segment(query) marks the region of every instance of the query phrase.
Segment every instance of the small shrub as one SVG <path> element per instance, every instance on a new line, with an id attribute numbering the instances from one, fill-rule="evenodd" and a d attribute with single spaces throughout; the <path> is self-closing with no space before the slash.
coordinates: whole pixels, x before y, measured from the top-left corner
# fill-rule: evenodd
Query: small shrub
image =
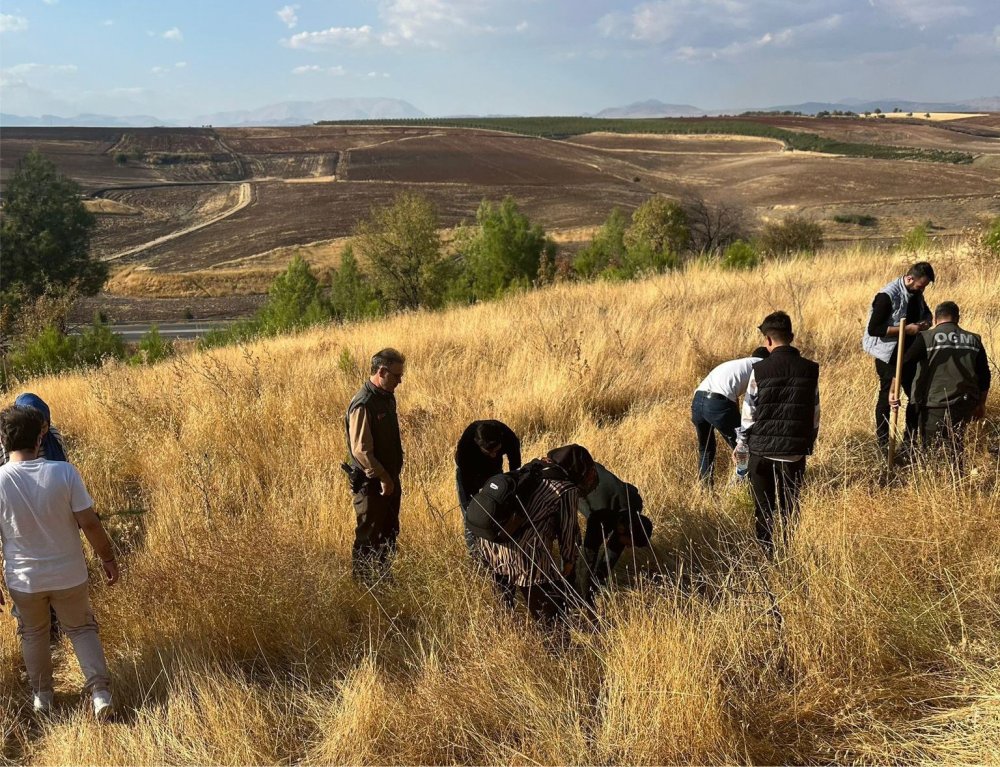
<path id="1" fill-rule="evenodd" d="M 767 254 L 777 256 L 785 256 L 795 253 L 814 253 L 823 245 L 823 236 L 821 227 L 817 224 L 804 218 L 795 216 L 789 216 L 780 222 L 769 222 L 765 225 L 760 238 L 761 248 Z"/>
<path id="2" fill-rule="evenodd" d="M 182 318 L 186 321 L 194 320 L 194 313 L 190 307 L 185 307 L 182 314 Z"/>
<path id="3" fill-rule="evenodd" d="M 115 163 L 120 166 L 124 166 L 128 164 L 129 157 L 127 153 L 120 151 L 115 153 L 114 158 Z"/>
<path id="4" fill-rule="evenodd" d="M 93 322 L 76 340 L 76 364 L 80 366 L 96 366 L 101 364 L 107 359 L 123 360 L 126 355 L 124 342 L 121 337 L 114 333 L 110 326 L 101 321 L 101 316 L 96 314 Z"/>
<path id="5" fill-rule="evenodd" d="M 56 326 L 49 326 L 9 355 L 8 368 L 12 375 L 20 378 L 59 372 L 73 367 L 76 357 L 76 344 L 74 339 L 64 334 Z"/>
<path id="6" fill-rule="evenodd" d="M 728 270 L 747 270 L 755 268 L 760 265 L 761 261 L 760 257 L 756 249 L 752 244 L 742 240 L 738 240 L 727 247 L 724 252 L 721 262 L 722 268 Z"/>
<path id="7" fill-rule="evenodd" d="M 158 328 L 154 323 L 138 343 L 138 352 L 129 359 L 131 364 L 153 364 L 172 356 L 174 352 L 173 346 L 160 335 Z"/>
<path id="8" fill-rule="evenodd" d="M 908 251 L 918 251 L 926 248 L 930 245 L 929 230 L 929 221 L 916 226 L 904 235 L 900 245 L 901 249 Z"/>
<path id="9" fill-rule="evenodd" d="M 990 223 L 981 238 L 981 242 L 985 249 L 993 256 L 1000 257 L 1000 215 Z"/>
<path id="10" fill-rule="evenodd" d="M 877 218 L 871 215 L 855 213 L 849 214 L 838 214 L 833 217 L 834 222 L 845 224 L 854 224 L 858 226 L 869 227 L 877 225 Z"/>

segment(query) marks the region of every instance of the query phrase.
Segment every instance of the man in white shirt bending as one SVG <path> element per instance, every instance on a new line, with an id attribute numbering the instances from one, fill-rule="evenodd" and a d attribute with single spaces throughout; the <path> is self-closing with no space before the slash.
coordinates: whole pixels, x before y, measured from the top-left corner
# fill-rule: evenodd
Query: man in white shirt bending
<path id="1" fill-rule="evenodd" d="M 757 347 L 750 356 L 725 362 L 714 368 L 697 387 L 692 403 L 691 418 L 697 432 L 699 459 L 699 477 L 703 483 L 710 484 L 712 479 L 716 452 L 716 430 L 731 449 L 735 447 L 737 429 L 741 423 L 739 400 L 746 392 L 754 364 L 769 356 L 766 347 Z"/>
<path id="2" fill-rule="evenodd" d="M 36 409 L 16 406 L 0 411 L 0 436 L 10 461 L 0 468 L 0 538 L 2 542 L 5 582 L 17 612 L 21 645 L 36 712 L 49 712 L 53 704 L 52 658 L 49 641 L 50 607 L 54 609 L 64 632 L 70 639 L 91 695 L 95 716 L 104 720 L 112 714 L 109 673 L 89 599 L 88 570 L 79 534 L 81 529 L 101 561 L 109 585 L 120 578 L 111 543 L 93 509 L 93 503 L 76 468 L 67 462 L 57 462 L 38 457 L 45 426 L 44 416 Z"/>

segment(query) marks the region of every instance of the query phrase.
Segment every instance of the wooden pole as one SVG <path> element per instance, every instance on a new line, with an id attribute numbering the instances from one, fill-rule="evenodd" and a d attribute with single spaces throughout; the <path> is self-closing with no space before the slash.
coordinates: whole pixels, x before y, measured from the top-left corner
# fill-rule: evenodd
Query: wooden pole
<path id="1" fill-rule="evenodd" d="M 905 328 L 906 320 L 905 316 L 900 319 L 898 333 L 897 356 L 895 376 L 892 387 L 891 395 L 898 403 L 901 386 L 901 379 L 905 346 Z M 888 454 L 888 465 L 890 469 L 894 466 L 895 459 L 898 428 L 898 418 L 901 405 L 892 411 L 890 427 Z"/>

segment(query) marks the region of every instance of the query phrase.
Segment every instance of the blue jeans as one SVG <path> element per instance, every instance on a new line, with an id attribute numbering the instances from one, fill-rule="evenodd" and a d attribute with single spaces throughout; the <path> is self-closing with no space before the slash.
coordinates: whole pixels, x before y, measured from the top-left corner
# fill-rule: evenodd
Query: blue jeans
<path id="1" fill-rule="evenodd" d="M 708 397 L 706 392 L 696 391 L 692 402 L 691 419 L 697 432 L 699 457 L 699 478 L 706 483 L 711 481 L 716 453 L 715 430 L 731 448 L 735 448 L 736 430 L 741 422 L 739 409 L 736 403 L 726 398 Z"/>

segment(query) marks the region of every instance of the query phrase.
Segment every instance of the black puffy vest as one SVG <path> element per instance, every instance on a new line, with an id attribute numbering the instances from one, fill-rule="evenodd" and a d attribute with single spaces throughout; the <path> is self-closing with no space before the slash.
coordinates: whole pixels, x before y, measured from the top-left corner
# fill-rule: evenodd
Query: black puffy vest
<path id="1" fill-rule="evenodd" d="M 753 368 L 757 389 L 757 403 L 754 423 L 750 431 L 747 444 L 751 453 L 768 456 L 789 456 L 812 454 L 815 437 L 814 421 L 819 373 L 819 364 L 801 356 L 798 350 L 790 346 L 775 348 L 767 358 L 756 363 Z"/>
<path id="2" fill-rule="evenodd" d="M 345 432 L 347 436 L 348 452 L 350 452 L 349 419 L 350 413 L 360 407 L 366 408 L 374 444 L 374 454 L 376 459 L 395 479 L 400 476 L 403 463 L 403 453 L 395 399 L 394 395 L 378 388 L 368 380 L 350 402 L 345 419 Z M 352 457 L 352 463 L 356 467 L 357 463 Z"/>

